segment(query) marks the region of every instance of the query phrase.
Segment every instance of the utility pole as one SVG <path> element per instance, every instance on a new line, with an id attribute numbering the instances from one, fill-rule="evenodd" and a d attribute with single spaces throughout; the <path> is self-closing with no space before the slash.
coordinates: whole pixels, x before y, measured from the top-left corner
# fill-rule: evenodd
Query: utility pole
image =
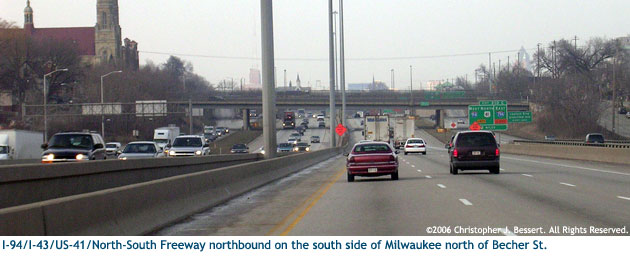
<path id="1" fill-rule="evenodd" d="M 414 115 L 414 105 L 413 94 L 413 69 L 411 64 L 410 67 L 410 95 L 411 107 L 412 115 Z"/>
<path id="2" fill-rule="evenodd" d="M 192 101 L 193 100 L 189 99 L 189 130 L 189 134 L 192 135 L 193 135 L 193 114 Z"/>
<path id="3" fill-rule="evenodd" d="M 492 80 L 491 75 L 492 63 L 491 52 L 489 52 L 488 73 L 489 92 L 492 93 Z"/>
<path id="4" fill-rule="evenodd" d="M 615 56 L 613 58 L 613 63 L 612 67 L 613 71 L 612 86 L 613 84 L 612 101 L 612 131 L 614 134 L 616 130 L 615 123 L 616 115 L 615 110 L 616 104 L 615 106 L 616 98 L 616 83 L 617 85 L 616 78 L 616 70 L 617 54 L 615 54 Z"/>
<path id="5" fill-rule="evenodd" d="M 263 132 L 264 142 L 265 158 L 269 159 L 276 157 L 276 133 L 275 102 L 275 93 L 274 78 L 275 80 L 274 63 L 273 20 L 273 13 L 272 0 L 261 0 L 261 32 L 262 57 L 263 99 Z"/>
<path id="6" fill-rule="evenodd" d="M 510 71 L 510 64 L 511 66 L 510 61 L 510 56 L 507 56 L 507 61 L 508 65 L 507 63 L 507 70 L 509 74 Z"/>
<path id="7" fill-rule="evenodd" d="M 335 71 L 335 55 L 334 51 L 335 45 L 334 39 L 333 22 L 333 0 L 328 0 L 328 4 L 329 24 L 329 64 L 330 86 L 330 99 L 329 103 L 330 121 L 329 119 L 330 127 L 330 145 L 332 148 L 336 147 L 335 124 L 336 124 L 335 117 L 335 90 L 336 86 L 335 82 L 336 78 Z M 266 1 L 272 1 L 268 0 Z"/>
<path id="8" fill-rule="evenodd" d="M 287 87 L 287 73 L 285 68 L 284 71 L 284 81 L 283 86 L 286 87 Z"/>
<path id="9" fill-rule="evenodd" d="M 344 49 L 345 51 L 344 36 L 344 30 L 343 7 L 343 0 L 339 0 L 339 4 L 340 22 L 339 26 L 340 40 L 339 45 L 340 43 L 340 82 L 342 102 L 342 106 L 341 121 L 344 126 L 346 125 L 346 121 L 345 117 L 346 111 L 346 106 L 345 83 L 345 56 Z"/>

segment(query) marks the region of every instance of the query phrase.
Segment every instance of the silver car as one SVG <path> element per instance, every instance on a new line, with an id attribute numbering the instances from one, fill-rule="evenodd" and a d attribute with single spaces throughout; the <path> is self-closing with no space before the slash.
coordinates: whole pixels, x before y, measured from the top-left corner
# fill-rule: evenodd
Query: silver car
<path id="1" fill-rule="evenodd" d="M 180 136 L 175 139 L 173 143 L 170 147 L 168 155 L 169 157 L 192 156 L 202 156 L 210 154 L 210 150 L 209 145 L 202 136 L 190 135 L 186 135 L 184 136 Z"/>
<path id="2" fill-rule="evenodd" d="M 134 159 L 157 158 L 163 157 L 165 156 L 160 147 L 155 142 L 151 141 L 139 141 L 137 142 L 131 142 L 125 146 L 124 150 L 118 152 L 119 154 L 118 159 L 123 160 Z"/>

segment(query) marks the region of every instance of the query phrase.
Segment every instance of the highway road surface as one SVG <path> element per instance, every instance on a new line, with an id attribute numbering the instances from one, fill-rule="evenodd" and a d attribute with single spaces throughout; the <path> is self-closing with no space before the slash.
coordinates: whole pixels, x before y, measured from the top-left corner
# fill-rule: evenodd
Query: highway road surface
<path id="1" fill-rule="evenodd" d="M 485 171 L 468 171 L 458 175 L 449 175 L 447 154 L 442 144 L 419 129 L 418 133 L 429 144 L 428 155 L 400 155 L 400 181 L 391 181 L 388 176 L 377 178 L 358 177 L 352 184 L 346 181 L 344 156 L 338 156 L 242 196 L 159 231 L 158 235 L 483 235 L 522 235 L 601 235 L 593 232 L 611 232 L 612 228 L 624 228 L 616 232 L 627 232 L 630 225 L 630 170 L 628 166 L 502 154 L 500 175 L 492 175 Z M 353 132 L 353 140 L 361 139 L 360 132 Z"/>

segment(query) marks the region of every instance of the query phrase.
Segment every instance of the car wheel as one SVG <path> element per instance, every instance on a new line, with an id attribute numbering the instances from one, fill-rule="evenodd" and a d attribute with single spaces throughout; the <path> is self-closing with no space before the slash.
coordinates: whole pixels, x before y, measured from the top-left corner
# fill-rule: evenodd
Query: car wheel
<path id="1" fill-rule="evenodd" d="M 454 175 L 457 175 L 458 173 L 458 169 L 456 168 L 451 164 L 450 167 L 450 173 Z"/>
<path id="2" fill-rule="evenodd" d="M 424 152 L 421 154 L 425 155 L 428 153 Z"/>
<path id="3" fill-rule="evenodd" d="M 394 180 L 398 180 L 399 179 L 398 172 L 397 172 L 393 174 L 391 174 L 391 179 Z"/>
<path id="4" fill-rule="evenodd" d="M 408 155 L 408 152 L 404 152 L 404 155 Z"/>
<path id="5" fill-rule="evenodd" d="M 491 174 L 499 174 L 500 172 L 500 168 L 498 167 L 494 168 L 491 168 L 490 171 Z"/>
<path id="6" fill-rule="evenodd" d="M 348 174 L 347 175 L 347 181 L 349 182 L 353 182 L 355 179 L 354 175 Z"/>

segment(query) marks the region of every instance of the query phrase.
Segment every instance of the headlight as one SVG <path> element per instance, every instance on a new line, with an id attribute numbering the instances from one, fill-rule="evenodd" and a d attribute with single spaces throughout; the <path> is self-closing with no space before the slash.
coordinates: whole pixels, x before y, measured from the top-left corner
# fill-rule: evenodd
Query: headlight
<path id="1" fill-rule="evenodd" d="M 54 154 L 50 153 L 52 154 L 45 155 L 41 158 L 43 158 L 43 160 L 47 160 L 50 161 L 54 160 Z"/>
<path id="2" fill-rule="evenodd" d="M 307 147 L 306 150 L 307 152 L 310 151 L 310 147 Z"/>
<path id="3" fill-rule="evenodd" d="M 202 153 L 202 151 L 197 151 L 196 150 L 195 155 L 201 155 Z"/>
<path id="4" fill-rule="evenodd" d="M 171 156 L 175 156 L 176 154 L 176 152 L 171 150 L 169 152 L 170 157 Z"/>
<path id="5" fill-rule="evenodd" d="M 127 157 L 120 157 L 122 158 L 118 158 L 121 160 L 127 160 Z"/>
<path id="6" fill-rule="evenodd" d="M 85 159 L 85 155 L 81 154 L 77 154 L 75 158 L 77 159 L 75 160 L 84 160 Z"/>
<path id="7" fill-rule="evenodd" d="M 261 150 L 261 154 L 265 155 L 263 154 L 265 154 L 265 150 Z"/>
<path id="8" fill-rule="evenodd" d="M 293 148 L 293 151 L 297 152 L 299 150 L 296 146 L 296 148 Z"/>
<path id="9" fill-rule="evenodd" d="M 227 130 L 224 132 L 229 133 L 229 129 L 225 129 Z"/>

